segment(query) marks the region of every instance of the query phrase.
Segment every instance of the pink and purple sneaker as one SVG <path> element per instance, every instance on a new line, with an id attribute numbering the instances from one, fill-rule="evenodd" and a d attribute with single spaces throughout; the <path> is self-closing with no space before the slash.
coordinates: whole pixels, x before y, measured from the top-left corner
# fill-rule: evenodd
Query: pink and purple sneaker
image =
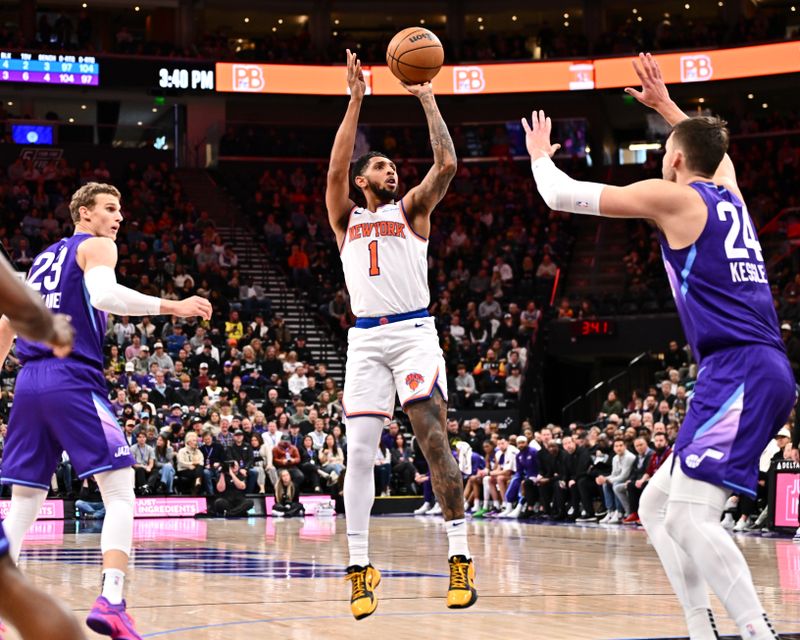
<path id="1" fill-rule="evenodd" d="M 142 640 L 141 636 L 135 631 L 133 618 L 126 612 L 126 604 L 124 600 L 118 605 L 112 605 L 104 596 L 99 596 L 96 600 L 94 605 L 86 620 L 87 626 L 98 634 L 110 636 L 113 640 Z"/>

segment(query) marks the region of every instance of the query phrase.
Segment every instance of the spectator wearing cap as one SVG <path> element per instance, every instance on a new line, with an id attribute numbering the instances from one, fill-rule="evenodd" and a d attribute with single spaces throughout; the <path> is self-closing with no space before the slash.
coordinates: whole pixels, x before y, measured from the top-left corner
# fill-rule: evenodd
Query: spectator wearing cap
<path id="1" fill-rule="evenodd" d="M 219 349 L 213 345 L 212 339 L 208 335 L 204 336 L 202 345 L 194 351 L 198 362 L 204 361 L 211 363 L 211 361 L 218 365 L 220 361 L 220 356 Z"/>
<path id="2" fill-rule="evenodd" d="M 180 351 L 187 344 L 187 337 L 184 333 L 183 325 L 177 323 L 172 326 L 172 333 L 163 340 L 166 344 L 166 349 L 169 355 L 175 359 Z"/>
<path id="3" fill-rule="evenodd" d="M 289 428 L 289 434 L 290 441 L 293 445 L 299 449 L 302 445 L 303 435 L 301 431 L 301 425 L 298 423 L 290 423 Z"/>
<path id="4" fill-rule="evenodd" d="M 145 374 L 149 371 L 150 353 L 150 349 L 148 345 L 143 344 L 140 348 L 138 356 L 133 358 L 132 363 L 134 364 L 135 370 L 138 374 Z"/>
<path id="5" fill-rule="evenodd" d="M 233 444 L 227 450 L 227 454 L 228 458 L 237 461 L 241 469 L 247 473 L 247 493 L 254 493 L 257 485 L 258 477 L 258 471 L 254 468 L 255 462 L 254 455 L 251 444 L 245 437 L 245 433 L 242 429 L 238 428 L 233 432 Z"/>
<path id="6" fill-rule="evenodd" d="M 181 405 L 177 403 L 173 403 L 170 407 L 170 411 L 168 415 L 164 418 L 164 425 L 171 426 L 177 423 L 181 423 L 183 418 L 183 410 Z"/>
<path id="7" fill-rule="evenodd" d="M 515 319 L 511 313 L 505 313 L 501 323 L 494 334 L 492 338 L 501 340 L 506 350 L 510 345 L 512 340 L 519 338 L 519 332 L 515 323 Z"/>
<path id="8" fill-rule="evenodd" d="M 800 382 L 800 341 L 793 334 L 793 330 L 792 325 L 788 322 L 783 322 L 780 327 L 781 331 L 781 336 L 785 345 L 790 363 L 795 376 L 796 381 Z"/>
<path id="9" fill-rule="evenodd" d="M 479 390 L 483 393 L 498 393 L 503 394 L 505 390 L 505 385 L 503 379 L 500 374 L 499 363 L 495 362 L 491 362 L 488 367 L 481 374 L 478 383 Z"/>
<path id="10" fill-rule="evenodd" d="M 132 448 L 137 443 L 136 434 L 136 428 L 137 422 L 133 419 L 127 419 L 124 423 L 123 430 L 123 434 L 125 441 L 128 446 Z"/>
<path id="11" fill-rule="evenodd" d="M 206 397 L 209 405 L 213 405 L 219 401 L 223 391 L 223 388 L 218 385 L 218 377 L 216 374 L 212 374 L 209 378 L 208 384 L 204 389 L 204 394 Z"/>
<path id="12" fill-rule="evenodd" d="M 162 342 L 156 342 L 153 346 L 154 352 L 149 360 L 149 364 L 156 363 L 159 369 L 170 373 L 174 372 L 174 363 L 171 357 L 164 350 L 164 346 Z"/>
<path id="13" fill-rule="evenodd" d="M 200 390 L 202 395 L 210 380 L 209 364 L 205 362 L 201 362 L 198 367 L 198 374 L 195 379 L 194 386 Z"/>
<path id="14" fill-rule="evenodd" d="M 222 386 L 227 388 L 231 388 L 233 383 L 234 377 L 237 375 L 234 370 L 234 363 L 230 360 L 224 360 L 222 371 L 219 375 L 219 381 Z"/>

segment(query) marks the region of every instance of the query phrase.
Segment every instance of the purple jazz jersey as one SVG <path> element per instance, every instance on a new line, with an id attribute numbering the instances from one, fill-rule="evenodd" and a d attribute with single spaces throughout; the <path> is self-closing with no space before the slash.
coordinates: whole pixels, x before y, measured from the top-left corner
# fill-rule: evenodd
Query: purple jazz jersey
<path id="1" fill-rule="evenodd" d="M 671 249 L 662 235 L 660 240 L 665 267 L 687 339 L 698 362 L 699 372 L 690 407 L 679 433 L 675 448 L 686 475 L 754 496 L 757 479 L 757 461 L 763 449 L 788 417 L 795 399 L 795 383 L 779 330 L 760 245 L 746 206 L 735 194 L 710 182 L 694 182 L 690 186 L 696 190 L 707 206 L 707 222 L 698 240 L 691 246 L 677 250 Z"/>
<path id="2" fill-rule="evenodd" d="M 54 311 L 69 314 L 75 329 L 74 351 L 64 360 L 56 359 L 45 345 L 20 339 L 16 346 L 23 366 L 16 381 L 14 402 L 11 409 L 2 465 L 2 482 L 49 489 L 51 476 L 65 450 L 80 478 L 104 471 L 132 466 L 134 461 L 108 400 L 103 372 L 102 343 L 106 328 L 106 314 L 91 307 L 83 282 L 83 273 L 76 261 L 77 247 L 90 235 L 80 234 L 54 244 L 36 258 L 28 278 L 28 284 L 43 295 L 46 305 Z"/>
<path id="3" fill-rule="evenodd" d="M 106 330 L 107 314 L 92 307 L 84 283 L 82 270 L 77 263 L 76 256 L 79 245 L 93 236 L 86 234 L 76 234 L 50 246 L 36 257 L 27 279 L 28 285 L 42 295 L 45 303 L 52 312 L 68 314 L 75 329 L 75 343 L 69 359 L 83 362 L 102 370 L 104 363 L 102 344 Z M 17 342 L 17 353 L 22 363 L 52 357 L 52 351 L 45 345 L 19 338 Z"/>

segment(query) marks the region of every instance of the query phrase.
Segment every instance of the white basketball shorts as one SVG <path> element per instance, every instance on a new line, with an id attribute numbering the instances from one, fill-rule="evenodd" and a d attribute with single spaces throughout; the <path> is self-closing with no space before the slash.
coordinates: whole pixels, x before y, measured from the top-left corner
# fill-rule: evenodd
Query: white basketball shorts
<path id="1" fill-rule="evenodd" d="M 348 333 L 348 345 L 343 403 L 345 418 L 363 416 L 393 417 L 396 392 L 404 409 L 409 404 L 431 398 L 437 388 L 447 401 L 447 383 L 444 359 L 433 317 L 426 317 L 406 320 L 366 329 L 351 328 Z"/>

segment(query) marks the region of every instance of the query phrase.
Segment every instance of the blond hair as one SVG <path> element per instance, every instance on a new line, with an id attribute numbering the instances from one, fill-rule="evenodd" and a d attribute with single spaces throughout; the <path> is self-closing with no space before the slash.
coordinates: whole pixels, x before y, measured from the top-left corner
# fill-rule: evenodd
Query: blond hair
<path id="1" fill-rule="evenodd" d="M 118 189 L 112 185 L 104 183 L 89 182 L 77 190 L 72 197 L 69 207 L 73 224 L 80 222 L 80 207 L 92 208 L 96 202 L 96 195 L 105 194 L 111 195 L 119 199 L 121 195 Z"/>

